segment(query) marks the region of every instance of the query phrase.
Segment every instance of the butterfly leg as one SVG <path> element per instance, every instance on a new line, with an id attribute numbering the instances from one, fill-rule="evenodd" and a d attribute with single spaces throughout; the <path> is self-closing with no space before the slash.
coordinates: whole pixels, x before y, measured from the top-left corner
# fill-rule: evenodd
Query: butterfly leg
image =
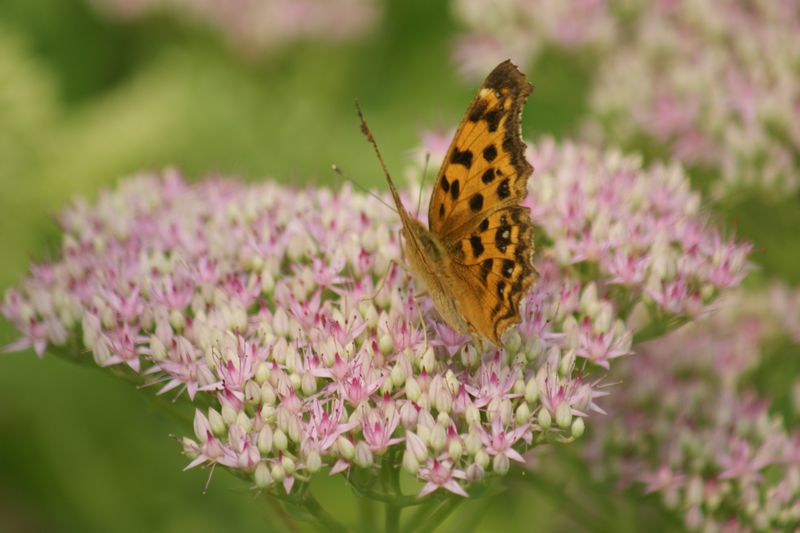
<path id="1" fill-rule="evenodd" d="M 374 290 L 372 295 L 364 298 L 363 297 L 362 301 L 370 301 L 374 300 L 377 296 L 383 289 L 390 272 L 393 268 L 398 267 L 408 271 L 406 267 L 400 260 L 394 259 L 390 259 L 388 264 L 382 275 L 380 277 L 380 281 L 376 289 Z"/>

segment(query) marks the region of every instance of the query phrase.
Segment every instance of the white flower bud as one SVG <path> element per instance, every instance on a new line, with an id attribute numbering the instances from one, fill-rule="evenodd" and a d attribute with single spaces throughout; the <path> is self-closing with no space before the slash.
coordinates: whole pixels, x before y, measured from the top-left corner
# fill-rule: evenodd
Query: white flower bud
<path id="1" fill-rule="evenodd" d="M 257 439 L 257 446 L 259 450 L 262 454 L 268 454 L 272 450 L 273 442 L 273 433 L 271 427 L 268 425 L 264 425 L 259 432 Z"/>
<path id="2" fill-rule="evenodd" d="M 257 487 L 263 489 L 268 487 L 271 485 L 272 479 L 269 469 L 266 463 L 260 462 L 256 467 L 254 473 L 254 481 Z"/>
<path id="3" fill-rule="evenodd" d="M 355 455 L 354 462 L 359 466 L 363 468 L 367 468 L 373 465 L 373 457 L 372 453 L 365 441 L 359 441 L 355 448 Z"/>
<path id="4" fill-rule="evenodd" d="M 515 420 L 517 424 L 521 425 L 526 423 L 529 421 L 531 414 L 530 408 L 528 407 L 527 403 L 521 403 L 517 408 L 515 412 Z"/>
<path id="5" fill-rule="evenodd" d="M 495 472 L 501 475 L 505 475 L 508 471 L 510 467 L 510 463 L 509 458 L 502 454 L 497 454 L 494 458 L 492 462 L 492 467 Z"/>
<path id="6" fill-rule="evenodd" d="M 537 416 L 537 421 L 539 425 L 543 430 L 547 430 L 550 426 L 552 422 L 552 418 L 548 410 L 544 408 L 541 408 Z"/>
<path id="7" fill-rule="evenodd" d="M 525 401 L 531 404 L 535 403 L 538 399 L 539 395 L 539 389 L 537 381 L 535 376 L 532 376 L 527 382 L 525 387 L 524 396 Z"/>
<path id="8" fill-rule="evenodd" d="M 275 449 L 279 451 L 283 451 L 287 449 L 288 445 L 288 438 L 284 432 L 280 429 L 277 429 L 273 435 L 273 445 Z"/>
<path id="9" fill-rule="evenodd" d="M 556 409 L 555 420 L 556 418 L 556 423 L 560 428 L 565 429 L 569 427 L 572 422 L 572 415 L 570 405 L 566 402 L 561 402 Z"/>
<path id="10" fill-rule="evenodd" d="M 573 422 L 571 428 L 571 434 L 573 438 L 580 438 L 584 434 L 585 428 L 585 424 L 583 418 L 577 417 Z"/>

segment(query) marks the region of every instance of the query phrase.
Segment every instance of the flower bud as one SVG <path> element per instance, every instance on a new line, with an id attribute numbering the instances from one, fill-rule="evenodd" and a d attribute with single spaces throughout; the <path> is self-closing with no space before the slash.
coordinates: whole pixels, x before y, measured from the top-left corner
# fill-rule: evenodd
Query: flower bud
<path id="1" fill-rule="evenodd" d="M 511 329 L 505 336 L 505 342 L 504 344 L 507 352 L 511 354 L 515 354 L 521 349 L 522 345 L 522 339 L 519 333 L 516 329 Z"/>
<path id="2" fill-rule="evenodd" d="M 254 377 L 255 381 L 260 385 L 263 385 L 267 381 L 269 377 L 271 372 L 268 364 L 262 361 L 257 365 Z"/>
<path id="3" fill-rule="evenodd" d="M 254 480 L 257 487 L 262 489 L 266 488 L 270 485 L 272 481 L 272 477 L 269 470 L 268 466 L 264 462 L 260 462 L 256 467 L 254 473 Z"/>
<path id="4" fill-rule="evenodd" d="M 302 375 L 301 381 L 301 390 L 305 396 L 310 396 L 317 391 L 317 385 L 315 377 L 311 373 L 307 372 Z"/>
<path id="5" fill-rule="evenodd" d="M 227 426 L 219 412 L 213 408 L 209 408 L 208 415 L 208 419 L 212 432 L 217 436 L 223 436 L 227 429 Z"/>
<path id="6" fill-rule="evenodd" d="M 291 475 L 295 472 L 296 468 L 295 462 L 289 455 L 284 455 L 281 460 L 281 465 L 286 473 L 286 474 Z"/>
<path id="7" fill-rule="evenodd" d="M 509 471 L 510 465 L 509 458 L 502 454 L 498 454 L 493 458 L 492 465 L 493 471 L 501 475 L 505 475 Z"/>
<path id="8" fill-rule="evenodd" d="M 224 421 L 228 425 L 234 424 L 239 413 L 226 401 L 222 406 L 221 410 L 221 414 Z"/>
<path id="9" fill-rule="evenodd" d="M 535 403 L 538 399 L 539 395 L 539 389 L 537 381 L 535 376 L 532 376 L 527 382 L 525 387 L 524 396 L 525 401 L 531 404 Z"/>
<path id="10" fill-rule="evenodd" d="M 429 346 L 423 353 L 420 362 L 420 369 L 424 370 L 430 374 L 434 373 L 436 369 L 436 362 L 435 353 L 433 347 Z"/>
<path id="11" fill-rule="evenodd" d="M 273 433 L 271 427 L 268 425 L 264 425 L 259 432 L 257 440 L 257 446 L 259 451 L 263 454 L 268 454 L 272 450 L 273 442 Z"/>
<path id="12" fill-rule="evenodd" d="M 274 278 L 270 272 L 261 272 L 261 289 L 264 294 L 270 294 L 274 288 L 275 284 Z"/>
<path id="13" fill-rule="evenodd" d="M 600 311 L 600 303 L 598 299 L 597 288 L 595 283 L 591 281 L 584 289 L 580 299 L 580 309 L 586 316 L 593 317 Z"/>
<path id="14" fill-rule="evenodd" d="M 246 413 L 240 411 L 237 417 L 236 424 L 242 429 L 244 433 L 249 433 L 252 429 L 252 420 L 248 417 Z"/>
<path id="15" fill-rule="evenodd" d="M 481 417 L 480 410 L 474 404 L 470 403 L 466 409 L 465 415 L 465 419 L 468 425 L 480 425 L 481 421 Z"/>
<path id="16" fill-rule="evenodd" d="M 453 461 L 458 461 L 461 456 L 463 452 L 463 447 L 459 439 L 452 439 L 448 447 L 448 454 Z"/>
<path id="17" fill-rule="evenodd" d="M 515 412 L 515 420 L 517 424 L 521 425 L 527 423 L 530 418 L 531 414 L 530 408 L 528 407 L 527 403 L 521 403 L 517 408 Z"/>
<path id="18" fill-rule="evenodd" d="M 373 465 L 373 456 L 371 451 L 365 441 L 360 441 L 355 447 L 355 455 L 354 462 L 359 466 L 363 468 L 367 468 Z"/>
<path id="19" fill-rule="evenodd" d="M 476 349 L 472 343 L 468 343 L 461 350 L 461 359 L 462 363 L 465 367 L 470 368 L 476 366 L 479 361 L 479 355 Z"/>
<path id="20" fill-rule="evenodd" d="M 394 344 L 393 339 L 391 335 L 386 333 L 380 337 L 378 345 L 380 352 L 385 356 L 391 354 L 394 348 Z"/>
<path id="21" fill-rule="evenodd" d="M 429 440 L 429 443 L 431 447 L 437 454 L 443 450 L 447 442 L 447 438 L 446 429 L 441 425 L 437 423 L 431 428 L 431 432 Z"/>
<path id="22" fill-rule="evenodd" d="M 419 463 L 414 454 L 410 452 L 410 450 L 406 449 L 403 455 L 402 465 L 405 470 L 412 475 L 416 475 L 419 469 Z"/>
<path id="23" fill-rule="evenodd" d="M 470 455 L 474 455 L 481 449 L 482 443 L 479 433 L 477 431 L 471 430 L 464 439 L 464 443 L 466 450 Z"/>
<path id="24" fill-rule="evenodd" d="M 476 452 L 475 457 L 475 463 L 479 465 L 484 469 L 487 468 L 491 461 L 491 459 L 487 452 L 483 448 Z"/>
<path id="25" fill-rule="evenodd" d="M 472 463 L 466 470 L 466 476 L 467 480 L 471 482 L 480 481 L 484 476 L 484 470 L 481 466 L 476 463 Z"/>
<path id="26" fill-rule="evenodd" d="M 544 408 L 541 408 L 537 416 L 537 421 L 539 425 L 543 430 L 547 430 L 550 426 L 552 422 L 552 418 L 548 410 Z"/>
<path id="27" fill-rule="evenodd" d="M 421 394 L 421 390 L 419 385 L 417 381 L 412 377 L 414 376 L 410 376 L 406 379 L 405 386 L 405 390 L 406 396 L 410 401 L 416 402 L 419 398 Z"/>
<path id="28" fill-rule="evenodd" d="M 434 397 L 433 398 L 433 402 L 436 409 L 440 414 L 449 413 L 452 407 L 453 399 L 451 394 L 449 390 L 446 386 L 443 386 L 438 388 Z"/>
<path id="29" fill-rule="evenodd" d="M 572 416 L 571 409 L 569 404 L 565 402 L 561 402 L 557 407 L 555 417 L 556 423 L 560 428 L 565 429 L 571 426 L 572 420 Z"/>
<path id="30" fill-rule="evenodd" d="M 355 454 L 355 448 L 352 442 L 346 438 L 341 435 L 337 440 L 337 447 L 342 458 L 346 460 L 350 461 L 354 458 Z"/>
<path id="31" fill-rule="evenodd" d="M 320 470 L 322 466 L 322 460 L 320 455 L 318 451 L 312 450 L 306 455 L 305 460 L 305 466 L 309 473 L 314 473 Z"/>
<path id="32" fill-rule="evenodd" d="M 563 376 L 571 376 L 576 358 L 576 353 L 575 349 L 569 349 L 562 354 L 561 360 L 559 364 L 559 373 Z"/>
<path id="33" fill-rule="evenodd" d="M 275 449 L 279 451 L 283 451 L 287 449 L 288 445 L 288 438 L 284 432 L 280 429 L 276 429 L 273 434 L 273 445 Z"/>
<path id="34" fill-rule="evenodd" d="M 584 434 L 585 428 L 585 424 L 583 418 L 577 417 L 573 422 L 571 428 L 571 434 L 573 438 L 580 438 Z"/>
<path id="35" fill-rule="evenodd" d="M 398 362 L 394 366 L 391 371 L 390 377 L 392 383 L 395 387 L 399 387 L 405 383 L 407 376 L 406 372 L 403 365 Z"/>
<path id="36" fill-rule="evenodd" d="M 271 470 L 271 475 L 275 482 L 279 483 L 283 481 L 286 475 L 285 471 L 281 465 L 276 463 Z"/>

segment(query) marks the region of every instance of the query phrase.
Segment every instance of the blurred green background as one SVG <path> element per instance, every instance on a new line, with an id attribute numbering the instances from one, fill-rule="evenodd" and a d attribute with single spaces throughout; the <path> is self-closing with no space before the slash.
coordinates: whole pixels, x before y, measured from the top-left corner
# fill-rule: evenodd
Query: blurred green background
<path id="1" fill-rule="evenodd" d="M 175 165 L 192 178 L 218 173 L 254 180 L 270 178 L 297 183 L 335 183 L 330 167 L 335 162 L 365 186 L 383 186 L 372 150 L 360 135 L 352 100 L 359 97 L 391 170 L 399 175 L 408 153 L 426 129 L 450 130 L 457 124 L 476 87 L 458 76 L 450 56 L 458 29 L 445 2 L 395 1 L 386 3 L 373 31 L 352 43 L 294 42 L 262 55 L 242 54 L 211 29 L 162 13 L 127 22 L 104 17 L 82 0 L 2 0 L 0 14 L 0 291 L 19 281 L 31 259 L 51 258 L 59 247 L 54 215 L 74 194 L 95 195 L 98 189 L 132 172 Z M 207 494 L 203 494 L 208 471 L 181 472 L 186 461 L 172 437 L 185 431 L 152 407 L 150 396 L 95 368 L 80 367 L 50 355 L 39 361 L 30 351 L 0 357 L 0 531 L 266 531 L 279 529 L 247 484 L 219 470 Z M 592 530 L 677 529 L 655 502 L 640 497 L 612 496 L 606 487 L 594 487 L 578 461 L 562 456 L 552 467 L 551 486 L 515 485 L 504 495 L 466 504 L 447 525 L 462 531 L 506 529 L 545 531 L 575 529 L 577 506 L 596 518 Z M 550 52 L 525 69 L 537 88 L 524 116 L 525 136 L 573 134 L 583 111 L 591 71 L 582 60 Z M 777 208 L 751 200 L 726 208 L 723 223 L 757 240 L 757 259 L 767 271 L 794 281 L 799 280 L 797 243 L 787 246 L 783 241 L 800 223 L 800 211 L 788 205 Z M 340 512 L 354 514 L 353 499 L 338 479 L 314 482 L 322 501 L 336 501 Z M 0 320 L 0 345 L 16 339 L 10 325 Z M 778 375 L 765 370 L 757 379 L 768 389 Z"/>

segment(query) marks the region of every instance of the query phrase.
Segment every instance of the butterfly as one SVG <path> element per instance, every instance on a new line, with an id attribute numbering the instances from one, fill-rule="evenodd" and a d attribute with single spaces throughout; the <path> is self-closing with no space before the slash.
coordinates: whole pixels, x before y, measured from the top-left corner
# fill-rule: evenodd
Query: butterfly
<path id="1" fill-rule="evenodd" d="M 525 101 L 533 88 L 514 64 L 507 60 L 495 67 L 482 84 L 469 106 L 451 143 L 437 176 L 428 209 L 428 228 L 407 212 L 383 161 L 374 139 L 359 108 L 362 130 L 374 147 L 382 166 L 402 224 L 405 257 L 412 274 L 425 285 L 437 311 L 448 325 L 465 335 L 479 336 L 502 348 L 502 333 L 520 322 L 520 302 L 534 281 L 536 275 L 533 265 L 533 227 L 528 208 L 520 205 L 527 193 L 527 181 L 534 169 L 524 156 L 526 146 L 521 137 L 521 114 Z"/>

